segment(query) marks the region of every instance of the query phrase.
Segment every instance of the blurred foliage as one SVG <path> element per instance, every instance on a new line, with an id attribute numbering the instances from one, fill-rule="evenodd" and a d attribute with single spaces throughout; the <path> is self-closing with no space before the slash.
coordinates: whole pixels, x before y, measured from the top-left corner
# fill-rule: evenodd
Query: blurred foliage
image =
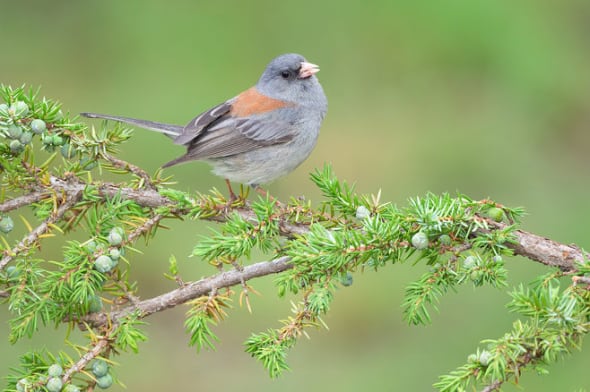
<path id="1" fill-rule="evenodd" d="M 198 113 L 252 85 L 268 60 L 281 52 L 299 52 L 323 68 L 319 75 L 331 105 L 317 149 L 300 169 L 271 186 L 271 193 L 281 198 L 291 195 L 317 196 L 306 174 L 328 160 L 339 174 L 363 192 L 381 189 L 387 200 L 402 200 L 417 194 L 461 191 L 475 198 L 490 197 L 528 209 L 525 227 L 564 242 L 587 243 L 589 179 L 590 69 L 590 4 L 585 0 L 500 2 L 459 0 L 442 3 L 402 1 L 298 2 L 178 1 L 173 4 L 150 1 L 57 2 L 2 2 L 0 82 L 13 85 L 41 85 L 45 95 L 57 97 L 73 112 L 96 111 L 182 123 Z M 275 298 L 256 298 L 256 315 L 231 315 L 240 321 L 219 326 L 224 348 L 195 358 L 193 349 L 179 350 L 181 343 L 167 345 L 166 340 L 184 339 L 181 320 L 174 326 L 167 317 L 150 319 L 152 340 L 141 360 L 130 357 L 126 364 L 137 376 L 125 378 L 130 390 L 166 388 L 169 378 L 188 388 L 198 380 L 202 389 L 247 388 L 261 390 L 325 389 L 326 385 L 339 390 L 428 390 L 435 377 L 459 365 L 481 335 L 497 336 L 511 324 L 512 318 L 496 316 L 507 299 L 493 290 L 459 294 L 442 301 L 448 312 L 432 317 L 437 329 L 408 329 L 395 309 L 402 303 L 403 282 L 416 273 L 403 268 L 355 277 L 355 292 L 345 291 L 331 308 L 330 333 L 292 351 L 290 365 L 298 371 L 270 383 L 256 365 L 230 342 L 244 340 L 244 327 L 263 329 L 278 316 Z M 144 260 L 147 269 L 164 269 L 171 248 L 177 256 L 190 254 L 195 235 L 203 229 L 192 222 L 179 222 L 154 242 Z M 582 353 L 552 370 L 552 377 L 527 378 L 522 385 L 533 390 L 576 390 L 590 385 L 582 376 L 590 363 L 587 353 Z M 139 131 L 123 151 L 124 158 L 153 172 L 164 162 L 180 153 L 179 148 L 162 143 L 161 136 Z M 223 183 L 209 174 L 206 165 L 192 164 L 171 170 L 182 189 L 204 190 Z M 507 258 L 505 267 L 512 271 L 509 284 L 537 275 L 539 267 Z M 15 365 L 14 355 L 32 340 L 7 349 L 0 362 L 0 369 Z M 162 380 L 144 378 L 173 361 L 176 366 Z M 179 256 L 179 263 L 199 277 L 204 268 Z M 154 279 L 142 297 L 162 291 L 163 283 Z M 59 244 L 50 242 L 44 247 L 47 257 L 57 257 Z M 51 348 L 56 343 L 50 331 L 42 341 Z M 235 377 L 224 377 L 228 364 Z"/>

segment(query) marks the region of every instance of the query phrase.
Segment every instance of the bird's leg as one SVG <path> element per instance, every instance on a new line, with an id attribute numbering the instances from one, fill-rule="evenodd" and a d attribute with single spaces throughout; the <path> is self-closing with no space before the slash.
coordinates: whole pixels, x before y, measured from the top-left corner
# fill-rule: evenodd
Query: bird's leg
<path id="1" fill-rule="evenodd" d="M 238 198 L 235 193 L 234 193 L 229 180 L 227 179 L 225 179 L 229 192 L 230 196 L 229 204 L 230 204 L 237 200 Z"/>
<path id="2" fill-rule="evenodd" d="M 264 197 L 269 199 L 270 201 L 274 202 L 278 205 L 282 204 L 275 198 L 271 195 L 270 196 L 269 192 L 264 189 L 259 185 L 252 185 L 252 186 L 257 193 Z"/>
<path id="3" fill-rule="evenodd" d="M 270 196 L 268 192 L 259 185 L 253 185 L 254 190 L 262 196 L 265 197 Z"/>

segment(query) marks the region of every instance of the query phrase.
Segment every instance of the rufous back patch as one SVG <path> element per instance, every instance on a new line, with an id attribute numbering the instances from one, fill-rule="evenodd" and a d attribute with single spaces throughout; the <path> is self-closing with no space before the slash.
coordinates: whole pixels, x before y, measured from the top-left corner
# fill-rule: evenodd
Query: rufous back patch
<path id="1" fill-rule="evenodd" d="M 292 106 L 292 103 L 268 97 L 257 91 L 255 87 L 252 87 L 237 96 L 235 101 L 232 103 L 232 107 L 229 113 L 233 116 L 240 117 L 244 117 L 252 115 L 259 114 L 285 107 Z"/>

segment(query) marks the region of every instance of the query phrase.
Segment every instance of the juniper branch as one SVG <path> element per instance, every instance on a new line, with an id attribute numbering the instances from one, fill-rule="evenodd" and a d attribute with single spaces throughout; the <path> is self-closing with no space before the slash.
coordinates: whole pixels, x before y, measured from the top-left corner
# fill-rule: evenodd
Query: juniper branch
<path id="1" fill-rule="evenodd" d="M 502 381 L 498 380 L 484 387 L 481 392 L 492 392 L 498 390 L 501 386 L 502 385 Z"/>
<path id="2" fill-rule="evenodd" d="M 78 361 L 66 371 L 62 377 L 62 383 L 67 384 L 74 375 L 82 371 L 91 361 L 102 353 L 109 345 L 109 340 L 106 338 L 100 338 L 96 344 L 90 350 L 80 357 Z"/>
<path id="3" fill-rule="evenodd" d="M 126 242 L 132 243 L 134 241 L 142 235 L 150 231 L 153 227 L 158 225 L 158 223 L 165 217 L 161 214 L 155 214 L 139 226 L 132 232 L 129 235 Z"/>
<path id="4" fill-rule="evenodd" d="M 180 305 L 200 296 L 208 294 L 211 290 L 234 286 L 251 279 L 281 272 L 292 268 L 289 257 L 282 257 L 271 261 L 261 262 L 244 267 L 241 271 L 237 269 L 221 273 L 217 275 L 187 284 L 180 288 L 150 299 L 142 301 L 137 304 L 113 313 L 109 316 L 114 321 L 138 309 L 143 318 L 157 312 Z M 586 255 L 580 249 L 573 245 L 565 245 L 534 234 L 519 230 L 516 242 L 508 245 L 517 254 L 549 266 L 556 267 L 566 271 L 573 270 L 575 261 L 582 261 Z M 84 321 L 94 326 L 104 325 L 107 321 L 106 314 L 90 314 Z M 247 219 L 253 219 L 248 210 L 238 210 Z M 505 228 L 504 224 L 493 222 L 488 222 L 497 229 Z M 563 252 L 564 258 L 560 259 L 556 256 L 559 251 Z M 302 227 L 297 227 L 298 233 Z M 586 282 L 579 277 L 579 281 Z"/>
<path id="5" fill-rule="evenodd" d="M 555 267 L 565 272 L 571 271 L 575 270 L 575 262 L 580 263 L 588 259 L 589 254 L 574 244 L 562 244 L 551 239 L 518 229 L 514 231 L 515 241 L 508 243 L 507 246 L 513 250 L 515 254 L 522 256 L 550 267 Z M 506 229 L 507 224 L 487 220 L 488 225 L 492 229 L 478 229 L 477 232 L 489 234 L 493 230 L 501 230 Z"/>
<path id="6" fill-rule="evenodd" d="M 111 183 L 97 184 L 97 190 L 100 197 L 107 198 L 111 198 L 118 196 L 128 200 L 132 200 L 142 207 L 154 208 L 173 205 L 172 201 L 153 189 L 138 189 L 127 187 L 121 187 Z M 51 176 L 50 182 L 54 190 L 69 193 L 82 191 L 88 186 L 85 183 L 68 181 L 57 177 Z M 208 220 L 220 222 L 227 220 L 230 213 L 236 212 L 240 214 L 244 220 L 251 222 L 257 222 L 256 214 L 251 209 L 245 208 L 235 208 L 230 210 L 220 211 L 220 214 L 214 215 L 207 218 Z M 279 225 L 282 235 L 289 237 L 306 234 L 309 231 L 305 225 L 294 224 L 282 219 Z M 175 209 L 174 212 L 180 214 L 189 212 L 181 209 Z"/>
<path id="7" fill-rule="evenodd" d="M 13 198 L 6 201 L 0 204 L 0 212 L 5 213 L 26 206 L 30 205 L 51 196 L 50 193 L 46 191 L 35 191 L 28 194 Z"/>
<path id="8" fill-rule="evenodd" d="M 96 183 L 95 185 L 99 195 L 104 198 L 112 198 L 118 195 L 125 199 L 132 200 L 141 206 L 152 208 L 168 205 L 172 202 L 165 197 L 159 194 L 156 190 L 148 189 L 136 189 L 128 187 L 122 187 L 112 183 Z M 79 192 L 84 190 L 89 184 L 81 182 L 67 181 L 59 177 L 51 176 L 50 181 L 51 187 L 57 191 L 62 191 L 68 193 Z"/>
<path id="9" fill-rule="evenodd" d="M 584 284 L 590 286 L 590 277 L 586 276 L 574 276 L 573 275 L 572 280 L 575 285 L 581 284 Z"/>
<path id="10" fill-rule="evenodd" d="M 280 257 L 275 260 L 259 262 L 251 265 L 245 266 L 240 270 L 234 269 L 220 273 L 219 274 L 186 284 L 179 288 L 155 297 L 148 299 L 109 314 L 101 313 L 94 313 L 87 316 L 82 321 L 94 327 L 98 327 L 104 325 L 108 322 L 116 322 L 132 313 L 137 311 L 141 317 L 146 317 L 154 313 L 183 304 L 191 300 L 210 293 L 213 290 L 239 285 L 242 281 L 246 281 L 254 278 L 282 272 L 291 268 L 290 257 Z"/>
<path id="11" fill-rule="evenodd" d="M 155 189 L 155 185 L 153 183 L 151 178 L 147 172 L 139 167 L 128 162 L 124 160 L 119 159 L 109 154 L 105 153 L 101 156 L 115 167 L 132 173 L 141 179 L 146 187 L 150 189 Z"/>
<path id="12" fill-rule="evenodd" d="M 178 289 L 138 303 L 111 315 L 114 320 L 124 316 L 135 310 L 139 310 L 143 318 L 161 310 L 173 307 L 208 293 L 215 288 L 229 287 L 256 277 L 264 276 L 291 268 L 288 258 L 283 257 L 269 262 L 261 262 L 245 267 L 243 271 L 234 270 L 222 273 L 196 282 L 190 283 Z M 507 244 L 515 253 L 548 266 L 557 267 L 564 271 L 572 271 L 575 267 L 575 262 L 582 262 L 588 256 L 574 245 L 567 245 L 521 230 L 515 231 L 516 241 Z M 60 206 L 57 212 L 26 237 L 11 253 L 15 254 L 20 249 L 33 241 L 75 204 L 87 184 L 73 180 L 66 180 L 53 176 L 49 179 L 52 189 L 47 189 L 45 194 L 39 191 L 34 193 L 36 200 L 48 196 L 50 191 L 76 196 Z M 174 205 L 171 200 L 163 196 L 155 189 L 138 189 L 127 187 L 120 187 L 112 183 L 102 183 L 96 188 L 100 197 L 111 198 L 117 195 L 143 206 L 151 208 Z M 281 235 L 291 237 L 308 233 L 310 229 L 306 225 L 290 223 L 286 220 L 281 220 L 280 229 Z M 230 211 L 237 212 L 245 221 L 256 222 L 257 218 L 253 210 L 246 203 L 245 206 Z M 156 214 L 138 228 L 136 235 L 139 235 L 158 223 L 164 216 Z M 94 326 L 105 325 L 106 314 L 91 314 L 86 321 Z M 479 229 L 478 233 L 488 233 L 506 228 L 505 224 L 488 221 L 488 229 Z M 229 216 L 229 211 L 206 218 L 215 221 L 225 221 Z M 0 263 L 0 267 L 4 267 L 14 256 L 6 255 Z M 16 204 L 22 204 L 23 196 L 12 200 L 20 200 Z M 180 215 L 188 211 L 177 210 Z M 11 203 L 10 199 L 3 204 Z"/>
<path id="13" fill-rule="evenodd" d="M 59 221 L 69 209 L 73 207 L 78 201 L 82 194 L 81 190 L 71 192 L 67 192 L 64 202 L 46 219 L 38 226 L 27 235 L 12 249 L 0 260 L 0 271 L 16 256 L 21 252 L 29 248 L 31 244 L 35 243 L 39 238 L 40 236 L 48 231 L 52 225 Z"/>
<path id="14" fill-rule="evenodd" d="M 515 230 L 516 241 L 505 244 L 517 254 L 550 267 L 556 267 L 564 271 L 571 271 L 575 269 L 575 263 L 588 259 L 588 254 L 575 245 L 562 244 L 547 238 L 522 230 Z M 110 183 L 105 183 L 98 187 L 99 194 L 104 197 L 112 197 L 119 195 L 126 199 L 130 199 L 143 206 L 154 208 L 171 204 L 172 202 L 155 190 L 145 189 L 122 188 Z M 51 177 L 51 183 L 55 190 L 69 193 L 83 190 L 87 184 L 69 182 L 56 177 Z M 281 234 L 289 237 L 306 234 L 309 230 L 307 226 L 294 224 L 284 221 L 280 223 Z M 257 221 L 256 217 L 253 211 L 247 208 L 231 210 L 240 214 L 244 220 L 252 222 Z M 493 230 L 502 230 L 508 226 L 503 223 L 498 223 L 491 220 L 486 220 L 490 229 L 478 229 L 479 233 L 489 233 Z M 227 219 L 228 213 L 206 218 L 215 221 L 223 221 Z"/>

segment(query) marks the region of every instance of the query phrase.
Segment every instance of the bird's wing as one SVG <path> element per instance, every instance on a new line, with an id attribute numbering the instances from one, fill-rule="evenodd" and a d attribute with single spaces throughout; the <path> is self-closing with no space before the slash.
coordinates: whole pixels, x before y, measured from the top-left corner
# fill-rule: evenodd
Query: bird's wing
<path id="1" fill-rule="evenodd" d="M 293 127 L 290 123 L 278 118 L 233 118 L 228 116 L 227 118 L 217 124 L 206 132 L 189 147 L 189 153 L 194 159 L 209 158 L 215 158 L 233 155 L 253 150 L 262 147 L 271 145 L 284 143 L 292 139 L 294 135 Z"/>
<path id="2" fill-rule="evenodd" d="M 174 139 L 175 144 L 184 145 L 190 145 L 194 140 L 198 138 L 207 127 L 209 127 L 216 121 L 228 113 L 232 107 L 232 102 L 236 99 L 234 98 L 218 105 L 202 113 L 189 122 L 184 128 L 181 134 Z"/>
<path id="3" fill-rule="evenodd" d="M 266 97 L 258 92 L 253 88 L 224 103 L 219 105 L 200 115 L 190 122 L 179 137 L 175 139 L 175 143 L 186 145 L 188 149 L 186 154 L 164 165 L 165 167 L 191 160 L 225 157 L 249 151 L 269 145 L 285 143 L 291 140 L 295 136 L 296 117 L 297 113 L 289 109 L 292 104 Z"/>
<path id="4" fill-rule="evenodd" d="M 164 165 L 165 168 L 185 161 L 225 157 L 254 150 L 266 146 L 285 143 L 291 140 L 295 134 L 294 125 L 288 121 L 277 118 L 269 117 L 236 118 L 226 115 L 219 119 L 211 128 L 207 128 L 187 146 L 186 154 Z"/>

